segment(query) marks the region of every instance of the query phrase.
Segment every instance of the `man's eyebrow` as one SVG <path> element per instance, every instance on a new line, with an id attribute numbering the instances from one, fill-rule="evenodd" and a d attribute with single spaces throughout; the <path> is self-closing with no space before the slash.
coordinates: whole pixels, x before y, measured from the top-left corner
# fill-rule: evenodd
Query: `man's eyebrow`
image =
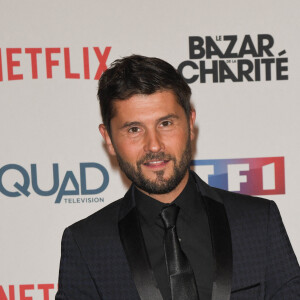
<path id="1" fill-rule="evenodd" d="M 167 119 L 179 119 L 179 116 L 175 114 L 169 114 L 167 115 L 162 117 L 158 119 L 158 122 L 160 122 Z"/>
<path id="2" fill-rule="evenodd" d="M 142 124 L 142 123 L 137 121 L 134 121 L 130 122 L 126 122 L 119 128 L 122 129 L 134 126 L 141 126 Z M 160 122 L 167 119 L 179 119 L 179 116 L 175 114 L 169 114 L 167 115 L 166 115 L 158 119 L 157 122 Z"/>
<path id="3" fill-rule="evenodd" d="M 141 124 L 141 123 L 137 121 L 132 121 L 134 122 L 126 122 L 119 128 L 122 129 L 134 126 L 140 126 Z"/>

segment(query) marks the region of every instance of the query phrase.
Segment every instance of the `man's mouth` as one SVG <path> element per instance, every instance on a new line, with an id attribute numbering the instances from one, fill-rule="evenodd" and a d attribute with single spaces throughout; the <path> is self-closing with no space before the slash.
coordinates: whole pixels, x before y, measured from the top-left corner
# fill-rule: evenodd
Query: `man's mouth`
<path id="1" fill-rule="evenodd" d="M 159 167 L 164 166 L 170 161 L 168 160 L 152 160 L 151 161 L 147 161 L 143 164 L 146 166 L 151 167 Z"/>
<path id="2" fill-rule="evenodd" d="M 146 155 L 139 161 L 137 163 L 138 166 L 143 166 L 149 169 L 156 170 L 162 169 L 167 166 L 170 161 L 174 160 L 171 155 L 166 154 L 162 152 L 160 153 L 149 153 Z"/>

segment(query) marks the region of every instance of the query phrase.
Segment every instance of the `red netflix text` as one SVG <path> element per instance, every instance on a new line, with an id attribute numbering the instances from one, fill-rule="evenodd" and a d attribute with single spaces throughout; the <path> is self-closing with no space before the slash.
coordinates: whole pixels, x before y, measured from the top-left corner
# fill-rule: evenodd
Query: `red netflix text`
<path id="1" fill-rule="evenodd" d="M 15 80 L 23 80 L 25 75 L 32 79 L 44 78 L 51 79 L 55 76 L 59 69 L 63 70 L 63 76 L 67 79 L 90 79 L 99 80 L 101 75 L 107 68 L 107 60 L 110 53 L 111 47 L 106 47 L 102 50 L 98 47 L 84 47 L 81 49 L 74 49 L 74 54 L 79 55 L 80 57 L 80 64 L 78 60 L 71 61 L 72 53 L 69 47 L 60 48 L 58 47 L 53 47 L 49 48 L 12 48 L 0 49 L 0 82 L 6 80 L 10 81 Z M 96 64 L 96 69 L 91 72 L 90 67 L 94 68 L 94 64 Z M 25 70 L 30 64 L 29 70 Z M 76 69 L 74 66 L 76 62 Z"/>
<path id="2" fill-rule="evenodd" d="M 54 299 L 54 296 L 56 292 L 56 286 L 53 284 L 25 284 L 21 285 L 10 285 L 6 287 L 4 287 L 0 285 L 0 300 L 47 300 Z"/>

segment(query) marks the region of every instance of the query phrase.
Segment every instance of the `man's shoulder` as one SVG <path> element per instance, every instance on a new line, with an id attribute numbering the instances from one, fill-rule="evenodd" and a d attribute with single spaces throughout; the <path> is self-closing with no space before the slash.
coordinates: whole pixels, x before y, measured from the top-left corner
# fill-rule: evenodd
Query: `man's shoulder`
<path id="1" fill-rule="evenodd" d="M 243 194 L 236 192 L 229 191 L 217 188 L 212 187 L 210 188 L 214 189 L 217 194 L 219 194 L 225 205 L 236 205 L 240 206 L 264 208 L 269 207 L 270 203 L 274 201 L 270 200 L 269 200 L 262 197 L 250 195 Z"/>
<path id="2" fill-rule="evenodd" d="M 226 209 L 228 208 L 235 207 L 239 209 L 260 209 L 265 210 L 270 208 L 270 204 L 274 203 L 273 201 L 260 197 L 243 194 L 222 189 L 215 187 L 209 185 L 201 179 L 198 175 L 193 172 L 199 187 L 201 194 L 206 197 L 212 200 L 216 201 L 225 205 Z"/>
<path id="3" fill-rule="evenodd" d="M 78 234 L 83 235 L 87 234 L 88 235 L 99 234 L 100 232 L 105 233 L 112 234 L 117 229 L 119 212 L 120 208 L 123 198 L 120 199 L 113 202 L 89 216 L 76 222 L 68 227 L 71 232 L 76 235 Z"/>
<path id="4" fill-rule="evenodd" d="M 212 188 L 219 196 L 224 204 L 227 214 L 231 220 L 235 219 L 236 220 L 244 221 L 249 220 L 256 220 L 260 219 L 265 221 L 263 222 L 267 222 L 270 211 L 274 210 L 278 211 L 276 203 L 274 201 L 270 200 L 260 197 L 242 194 L 234 192 L 224 190 L 216 188 Z"/>

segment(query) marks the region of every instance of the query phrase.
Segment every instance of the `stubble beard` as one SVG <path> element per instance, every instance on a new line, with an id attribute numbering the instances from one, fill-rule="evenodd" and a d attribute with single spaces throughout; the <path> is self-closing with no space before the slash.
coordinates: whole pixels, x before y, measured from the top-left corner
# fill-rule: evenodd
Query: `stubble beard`
<path id="1" fill-rule="evenodd" d="M 162 152 L 155 153 L 151 152 L 147 153 L 143 158 L 136 162 L 136 167 L 130 163 L 126 161 L 116 151 L 116 156 L 121 169 L 125 174 L 137 187 L 146 192 L 150 194 L 162 194 L 169 193 L 177 187 L 184 177 L 189 168 L 192 156 L 191 141 L 190 136 L 188 138 L 185 149 L 181 156 L 179 163 L 175 157 L 169 154 Z M 145 177 L 142 171 L 142 166 L 145 162 L 150 160 L 168 160 L 169 162 L 173 161 L 173 174 L 171 174 L 169 178 L 164 178 L 165 170 L 154 171 L 156 178 L 152 180 Z"/>

